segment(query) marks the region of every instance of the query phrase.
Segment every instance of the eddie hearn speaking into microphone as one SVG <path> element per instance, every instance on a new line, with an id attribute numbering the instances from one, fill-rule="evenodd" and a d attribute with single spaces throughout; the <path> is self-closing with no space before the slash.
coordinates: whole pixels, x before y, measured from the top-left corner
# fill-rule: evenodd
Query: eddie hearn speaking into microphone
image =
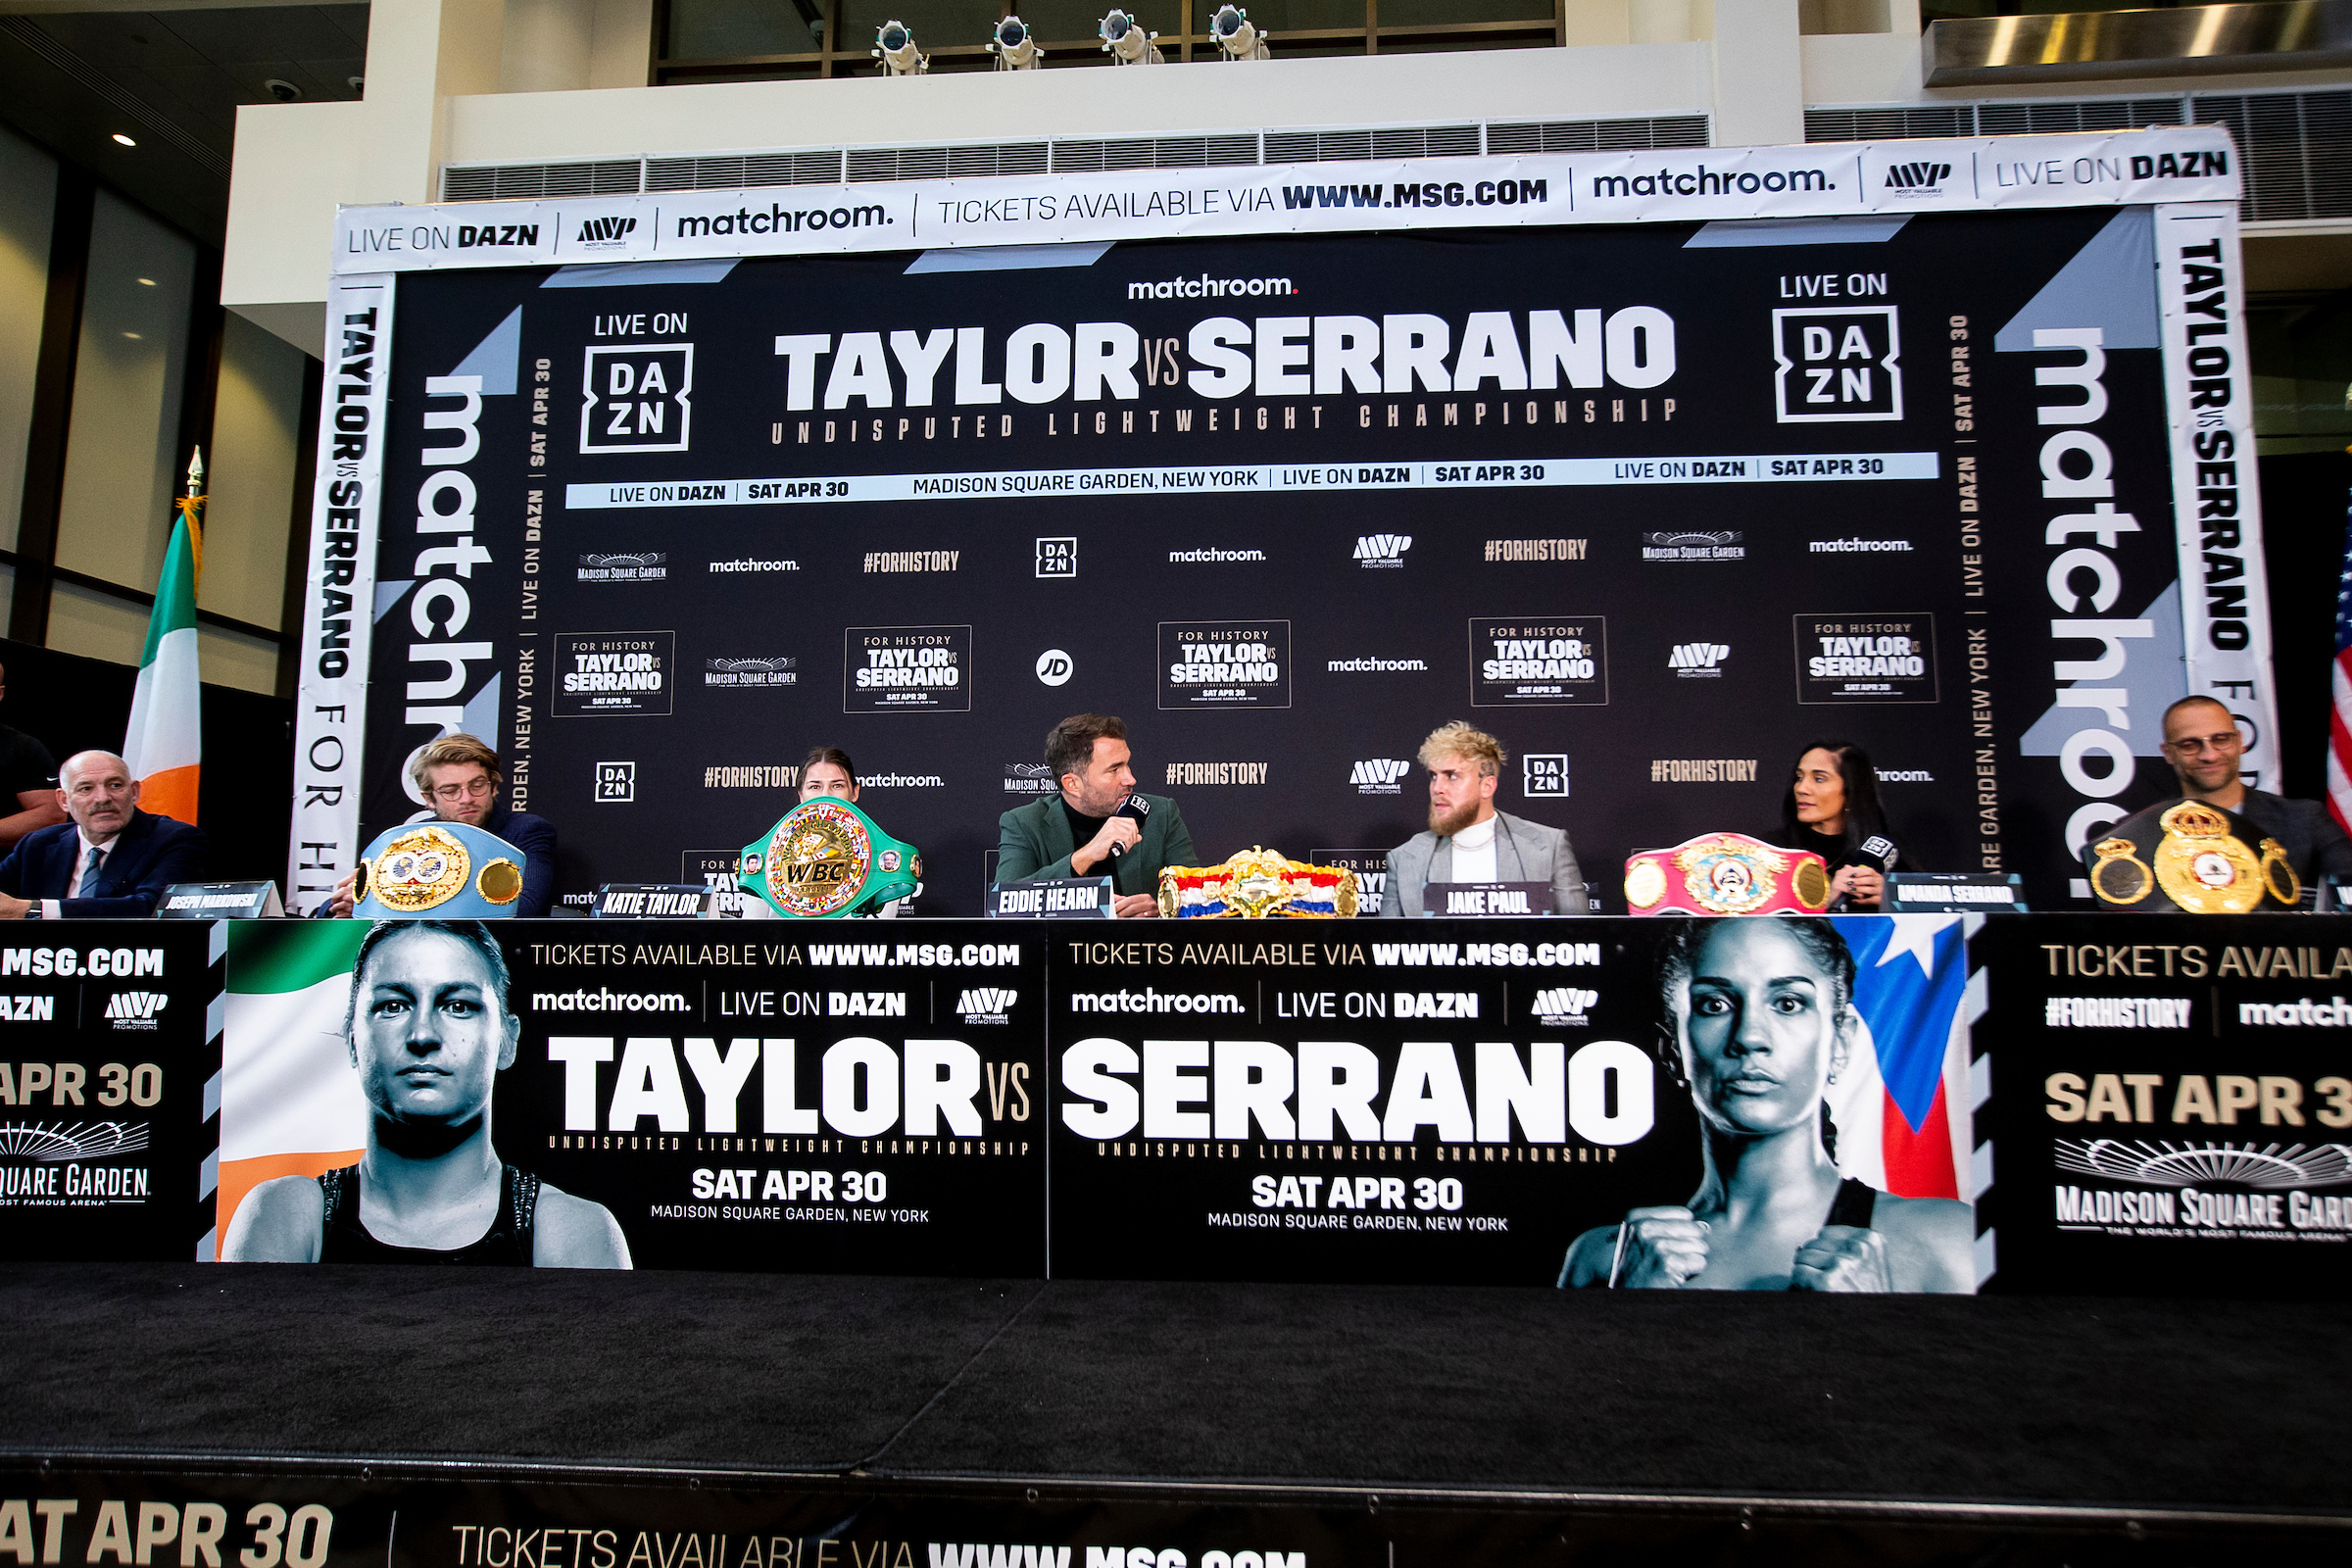
<path id="1" fill-rule="evenodd" d="M 1040 800 L 1001 815 L 998 877 L 1000 881 L 1112 875 L 1119 917 L 1155 917 L 1158 874 L 1163 866 L 1196 864 L 1196 850 L 1175 801 L 1137 792 L 1125 723 L 1115 716 L 1082 712 L 1059 721 L 1046 738 L 1045 759 L 1061 788 L 1059 797 Z"/>

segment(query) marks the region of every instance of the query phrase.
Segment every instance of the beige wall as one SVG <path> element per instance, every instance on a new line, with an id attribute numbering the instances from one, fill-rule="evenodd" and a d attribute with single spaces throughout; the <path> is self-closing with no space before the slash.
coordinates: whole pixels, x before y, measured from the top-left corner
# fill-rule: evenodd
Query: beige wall
<path id="1" fill-rule="evenodd" d="M 12 133 L 0 129 L 0 549 L 16 547 L 24 479 L 25 443 L 30 416 L 45 299 L 56 184 L 56 162 Z"/>

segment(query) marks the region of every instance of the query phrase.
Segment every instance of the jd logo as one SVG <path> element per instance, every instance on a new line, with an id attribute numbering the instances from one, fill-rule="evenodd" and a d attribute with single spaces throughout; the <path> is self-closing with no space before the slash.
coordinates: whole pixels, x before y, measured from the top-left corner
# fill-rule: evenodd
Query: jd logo
<path id="1" fill-rule="evenodd" d="M 585 350 L 581 453 L 688 451 L 693 360 L 693 344 L 596 346 Z"/>
<path id="2" fill-rule="evenodd" d="M 1897 307 L 1877 307 L 1783 309 L 1774 311 L 1777 415 L 1779 422 L 1897 421 L 1902 416 Z"/>

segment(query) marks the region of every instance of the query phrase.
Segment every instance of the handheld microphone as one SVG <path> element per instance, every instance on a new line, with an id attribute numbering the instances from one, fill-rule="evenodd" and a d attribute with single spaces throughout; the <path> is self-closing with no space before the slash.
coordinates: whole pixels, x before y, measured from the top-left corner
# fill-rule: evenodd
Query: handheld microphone
<path id="1" fill-rule="evenodd" d="M 1147 800 L 1138 795 L 1131 795 L 1113 815 L 1117 817 L 1125 817 L 1142 824 L 1148 816 L 1151 808 Z M 1121 843 L 1113 842 L 1107 853 L 1114 859 L 1124 855 L 1126 846 Z"/>
<path id="2" fill-rule="evenodd" d="M 1893 871 L 1900 856 L 1893 842 L 1882 835 L 1875 835 L 1861 843 L 1855 858 L 1857 862 L 1868 861 L 1884 874 Z"/>

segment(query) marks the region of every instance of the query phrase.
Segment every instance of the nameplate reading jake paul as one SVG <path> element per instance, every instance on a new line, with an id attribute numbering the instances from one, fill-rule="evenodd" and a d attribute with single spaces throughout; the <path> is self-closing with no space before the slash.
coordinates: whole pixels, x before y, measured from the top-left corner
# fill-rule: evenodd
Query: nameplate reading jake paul
<path id="1" fill-rule="evenodd" d="M 1423 909 L 1436 916 L 1479 917 L 1547 915 L 1555 913 L 1555 901 L 1550 884 L 1541 882 L 1432 882 L 1425 887 Z"/>

